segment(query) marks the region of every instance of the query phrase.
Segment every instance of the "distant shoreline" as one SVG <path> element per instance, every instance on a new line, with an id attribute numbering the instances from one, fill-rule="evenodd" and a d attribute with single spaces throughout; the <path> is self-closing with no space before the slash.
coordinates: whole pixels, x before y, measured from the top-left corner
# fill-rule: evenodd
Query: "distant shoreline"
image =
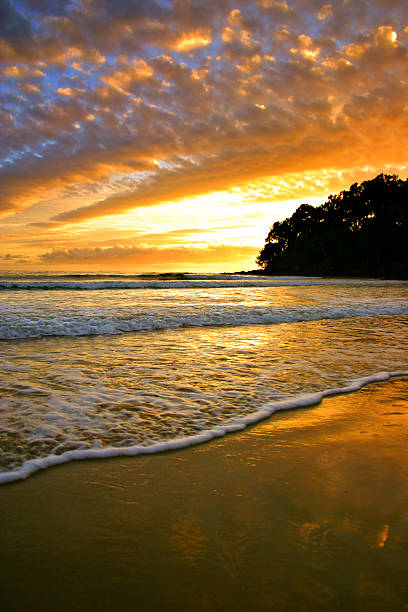
<path id="1" fill-rule="evenodd" d="M 291 272 L 283 273 L 278 273 L 274 274 L 268 273 L 261 269 L 256 269 L 256 270 L 228 272 L 221 273 L 221 274 L 246 275 L 253 275 L 274 278 L 295 276 L 309 278 L 322 278 L 326 279 L 333 278 L 370 279 L 381 280 L 395 280 L 406 281 L 408 278 L 403 278 L 399 276 L 389 275 L 385 275 L 377 276 L 373 274 L 350 273 L 326 274 L 289 273 Z"/>

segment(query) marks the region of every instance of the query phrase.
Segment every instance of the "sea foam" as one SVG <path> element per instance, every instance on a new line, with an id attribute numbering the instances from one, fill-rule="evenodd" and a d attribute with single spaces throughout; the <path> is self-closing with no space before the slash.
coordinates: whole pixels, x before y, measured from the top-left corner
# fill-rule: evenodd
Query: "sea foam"
<path id="1" fill-rule="evenodd" d="M 113 335 L 134 332 L 197 327 L 222 326 L 234 327 L 251 325 L 276 324 L 349 318 L 354 317 L 371 317 L 385 315 L 394 315 L 399 316 L 408 314 L 408 302 L 389 304 L 385 303 L 356 305 L 352 304 L 320 306 L 309 305 L 306 309 L 303 305 L 289 306 L 284 309 L 280 307 L 241 306 L 227 305 L 221 310 L 217 307 L 194 311 L 187 308 L 183 311 L 162 313 L 158 312 L 126 312 L 118 316 L 95 312 L 89 314 L 85 311 L 76 310 L 47 313 L 38 312 L 21 314 L 18 309 L 4 308 L 0 324 L 0 340 L 6 340 L 55 336 L 73 337 L 80 336 Z"/>
<path id="2" fill-rule="evenodd" d="M 324 399 L 328 397 L 355 392 L 368 384 L 386 381 L 393 377 L 408 377 L 408 371 L 396 371 L 394 372 L 380 372 L 354 380 L 344 387 L 330 388 L 317 393 L 301 394 L 296 397 L 263 405 L 260 409 L 253 413 L 227 421 L 223 424 L 190 436 L 180 437 L 148 445 L 134 445 L 126 447 L 110 447 L 68 451 L 59 455 L 51 454 L 45 457 L 26 461 L 19 469 L 0 474 L 0 484 L 4 484 L 19 480 L 23 480 L 37 472 L 55 466 L 78 460 L 112 458 L 112 457 L 145 455 L 180 449 L 210 441 L 216 438 L 221 437 L 229 433 L 240 431 L 251 425 L 268 418 L 278 411 L 289 410 L 317 405 Z"/>
<path id="3" fill-rule="evenodd" d="M 77 291 L 123 290 L 160 289 L 200 289 L 252 287 L 289 287 L 312 286 L 367 286 L 379 284 L 391 286 L 397 284 L 408 284 L 408 281 L 367 279 L 340 279 L 313 277 L 281 277 L 237 276 L 210 275 L 199 277 L 193 277 L 177 280 L 112 280 L 108 279 L 100 280 L 74 280 L 64 277 L 51 280 L 16 279 L 10 280 L 0 280 L 0 290 L 17 291 L 59 291 L 64 290 Z"/>

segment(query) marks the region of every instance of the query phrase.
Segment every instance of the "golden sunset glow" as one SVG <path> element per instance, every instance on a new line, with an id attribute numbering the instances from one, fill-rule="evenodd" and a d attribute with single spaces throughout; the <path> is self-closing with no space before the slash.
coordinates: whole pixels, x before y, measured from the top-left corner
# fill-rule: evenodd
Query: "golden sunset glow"
<path id="1" fill-rule="evenodd" d="M 153 0 L 142 4 L 116 0 L 79 0 L 75 2 L 36 3 L 6 2 L 0 32 L 0 75 L 2 83 L 1 129 L 2 133 L 0 267 L 21 269 L 126 268 L 138 270 L 251 270 L 271 223 L 291 215 L 299 203 L 324 203 L 328 195 L 383 172 L 405 176 L 407 165 L 408 4 L 402 0 L 323 1 L 273 0 L 199 2 Z"/>

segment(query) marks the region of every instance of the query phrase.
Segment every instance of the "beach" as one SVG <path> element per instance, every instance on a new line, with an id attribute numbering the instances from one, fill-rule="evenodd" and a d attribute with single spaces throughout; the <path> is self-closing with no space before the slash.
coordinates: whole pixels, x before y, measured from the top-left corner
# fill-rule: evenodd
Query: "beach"
<path id="1" fill-rule="evenodd" d="M 203 0 L 0 0 L 0 195 L 0 612 L 408 612 L 408 170 L 408 1 Z"/>
<path id="2" fill-rule="evenodd" d="M 408 378 L 394 378 L 384 383 L 372 384 L 355 393 L 328 398 L 317 406 L 282 412 L 243 431 L 189 448 L 145 456 L 74 462 L 39 472 L 26 480 L 0 487 L 0 504 L 2 520 L 0 605 L 3 610 L 198 610 L 311 610 L 408 610 L 407 561 L 408 527 L 408 472 L 406 461 L 408 414 Z"/>

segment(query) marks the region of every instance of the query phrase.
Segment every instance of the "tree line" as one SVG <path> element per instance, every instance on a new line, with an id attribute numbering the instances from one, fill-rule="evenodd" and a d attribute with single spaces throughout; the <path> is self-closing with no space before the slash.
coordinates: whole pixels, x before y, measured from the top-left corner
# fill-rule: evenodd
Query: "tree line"
<path id="1" fill-rule="evenodd" d="M 404 181 L 396 175 L 379 174 L 376 178 L 351 185 L 349 189 L 328 197 L 328 201 L 317 207 L 306 204 L 300 205 L 291 217 L 273 224 L 256 261 L 265 274 L 277 275 L 364 276 L 408 279 L 408 179 Z"/>

